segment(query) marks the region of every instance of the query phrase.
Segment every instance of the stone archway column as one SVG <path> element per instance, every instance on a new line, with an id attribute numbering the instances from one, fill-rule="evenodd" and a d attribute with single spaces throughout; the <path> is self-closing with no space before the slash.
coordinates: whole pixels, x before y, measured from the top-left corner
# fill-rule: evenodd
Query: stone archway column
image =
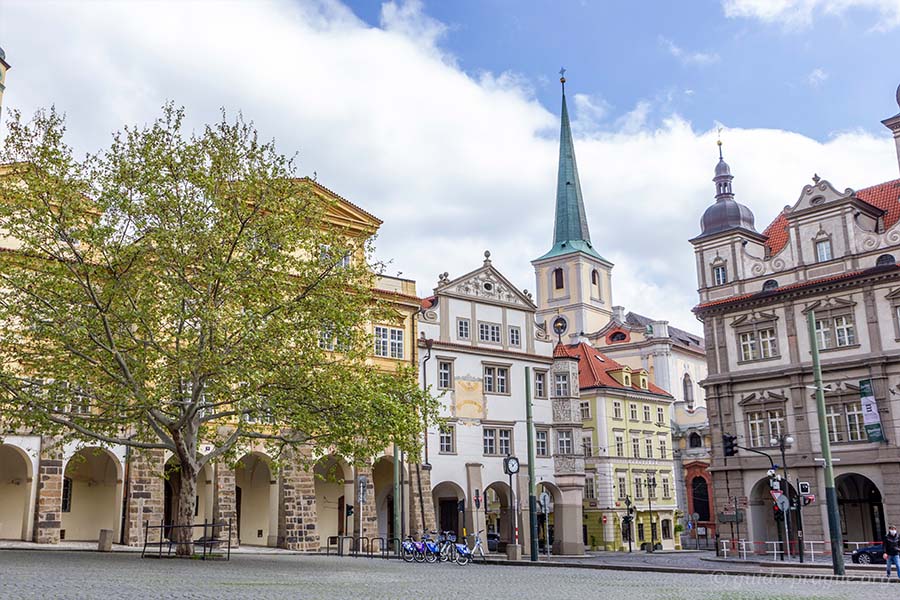
<path id="1" fill-rule="evenodd" d="M 162 450 L 132 450 L 126 469 L 127 486 L 125 528 L 125 544 L 131 546 L 141 546 L 144 542 L 144 522 L 149 521 L 150 526 L 159 526 L 164 517 L 164 454 Z M 147 542 L 159 542 L 162 531 L 158 528 L 149 530 Z"/>
<path id="2" fill-rule="evenodd" d="M 485 508 L 485 492 L 482 480 L 482 463 L 466 463 L 467 495 L 465 503 L 464 524 L 466 530 L 466 534 L 474 536 L 478 531 L 482 531 L 481 535 L 483 548 L 487 551 L 486 525 Z M 480 508 L 476 508 L 474 504 L 474 498 L 476 489 L 482 499 Z"/>
<path id="3" fill-rule="evenodd" d="M 214 470 L 213 511 L 213 521 L 219 523 L 231 522 L 231 546 L 236 549 L 239 545 L 236 498 L 236 482 L 234 469 L 223 463 L 217 463 L 212 466 Z M 221 530 L 220 535 L 226 533 Z"/>
<path id="4" fill-rule="evenodd" d="M 278 546 L 289 550 L 313 552 L 319 550 L 321 543 L 318 528 L 314 472 L 305 467 L 292 452 L 287 458 L 281 470 L 280 478 L 278 512 L 279 516 L 278 529 Z"/>
<path id="5" fill-rule="evenodd" d="M 583 524 L 583 504 L 584 474 L 573 474 L 571 475 L 556 475 L 556 484 L 559 488 L 561 498 L 559 502 L 554 504 L 554 537 L 553 550 L 555 554 L 570 555 L 584 555 L 584 548 L 582 528 Z"/>
<path id="6" fill-rule="evenodd" d="M 431 470 L 426 468 L 422 465 L 408 464 L 410 485 L 409 490 L 409 532 L 418 539 L 423 534 L 423 512 L 426 531 L 437 531 L 435 510 L 432 496 L 431 477 Z"/>
<path id="7" fill-rule="evenodd" d="M 378 526 L 374 479 L 372 467 L 368 466 L 355 468 L 354 497 L 351 503 L 355 505 L 355 514 L 354 525 L 355 535 L 362 537 L 373 537 L 378 536 Z M 364 483 L 365 487 L 365 501 L 360 504 L 360 486 Z"/>
<path id="8" fill-rule="evenodd" d="M 57 544 L 60 540 L 63 476 L 62 448 L 55 446 L 52 439 L 43 438 L 41 445 L 41 453 L 36 480 L 37 488 L 36 504 L 34 514 L 34 523 L 33 538 L 35 542 L 43 544 Z"/>

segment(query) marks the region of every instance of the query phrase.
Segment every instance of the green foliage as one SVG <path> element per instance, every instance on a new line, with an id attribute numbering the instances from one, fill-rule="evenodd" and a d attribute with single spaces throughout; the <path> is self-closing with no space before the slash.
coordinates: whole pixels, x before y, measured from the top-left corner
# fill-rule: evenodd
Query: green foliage
<path id="1" fill-rule="evenodd" d="M 329 203 L 295 176 L 295 166 L 241 118 L 223 120 L 189 136 L 183 131 L 183 111 L 168 104 L 155 124 L 116 133 L 108 149 L 78 160 L 64 142 L 65 120 L 53 110 L 40 112 L 28 123 L 14 113 L 0 161 L 10 166 L 0 180 L 0 220 L 5 234 L 21 243 L 18 251 L 0 253 L 0 406 L 7 427 L 171 451 L 192 471 L 248 440 L 307 448 L 304 457 L 329 448 L 353 460 L 373 455 L 393 441 L 415 451 L 423 411 L 429 401 L 419 387 L 411 364 L 387 374 L 367 362 L 371 347 L 368 323 L 392 316 L 374 292 L 369 235 L 325 224 Z M 195 460 L 199 442 L 211 442 L 217 450 Z M 327 350 L 336 339 L 339 353 Z"/>

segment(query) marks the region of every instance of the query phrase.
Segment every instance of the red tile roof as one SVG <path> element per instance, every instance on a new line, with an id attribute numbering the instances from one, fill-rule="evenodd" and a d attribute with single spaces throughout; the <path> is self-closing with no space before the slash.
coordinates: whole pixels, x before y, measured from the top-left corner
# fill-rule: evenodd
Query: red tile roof
<path id="1" fill-rule="evenodd" d="M 763 235 L 768 237 L 766 244 L 769 250 L 770 255 L 774 255 L 781 251 L 787 244 L 789 240 L 787 215 L 790 211 L 790 207 L 785 207 L 775 220 L 763 231 Z"/>
<path id="2" fill-rule="evenodd" d="M 885 211 L 883 219 L 884 230 L 888 229 L 897 223 L 900 218 L 900 179 L 897 179 L 859 190 L 855 194 L 857 198 L 875 207 Z M 787 245 L 789 238 L 787 227 L 787 215 L 790 211 L 789 206 L 785 208 L 762 233 L 769 238 L 766 243 L 770 255 L 775 255 Z"/>
<path id="3" fill-rule="evenodd" d="M 642 389 L 639 384 L 639 380 L 632 378 L 633 386 L 626 386 L 618 382 L 610 373 L 620 369 L 624 366 L 616 362 L 588 344 L 582 343 L 572 345 L 558 344 L 554 350 L 554 357 L 571 357 L 579 360 L 579 389 L 586 389 L 602 387 L 640 391 L 668 397 L 673 397 L 667 392 L 652 383 L 648 383 L 648 390 Z"/>
<path id="4" fill-rule="evenodd" d="M 422 309 L 426 309 L 430 308 L 434 306 L 436 302 L 436 296 L 432 296 L 421 299 L 420 305 Z"/>

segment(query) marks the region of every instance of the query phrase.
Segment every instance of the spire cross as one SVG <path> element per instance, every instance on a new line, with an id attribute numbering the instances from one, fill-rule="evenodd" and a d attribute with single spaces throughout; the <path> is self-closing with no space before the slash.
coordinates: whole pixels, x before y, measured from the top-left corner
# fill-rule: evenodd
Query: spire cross
<path id="1" fill-rule="evenodd" d="M 565 89 L 565 81 L 566 83 L 565 74 L 566 70 L 563 66 L 559 72 L 560 76 L 560 80 L 562 87 L 562 91 L 564 95 Z"/>
<path id="2" fill-rule="evenodd" d="M 718 136 L 717 143 L 719 150 L 720 160 L 724 159 L 723 158 L 722 152 L 722 148 L 721 133 L 723 129 L 720 125 L 717 129 L 717 138 Z"/>

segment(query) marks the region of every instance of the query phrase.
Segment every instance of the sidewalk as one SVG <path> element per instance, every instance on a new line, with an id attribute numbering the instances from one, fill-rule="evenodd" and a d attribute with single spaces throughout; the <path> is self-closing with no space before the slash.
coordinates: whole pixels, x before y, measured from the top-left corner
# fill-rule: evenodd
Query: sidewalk
<path id="1" fill-rule="evenodd" d="M 0 550 L 59 551 L 98 552 L 97 542 L 62 541 L 57 544 L 41 544 L 30 542 L 10 540 L 0 540 Z M 302 555 L 307 553 L 276 548 L 249 546 L 243 546 L 231 549 L 231 554 L 266 555 Z M 138 547 L 113 544 L 111 552 L 124 553 L 136 553 L 140 554 L 143 548 L 139 545 Z M 148 547 L 148 553 L 152 553 L 154 550 L 158 551 L 158 547 Z"/>

